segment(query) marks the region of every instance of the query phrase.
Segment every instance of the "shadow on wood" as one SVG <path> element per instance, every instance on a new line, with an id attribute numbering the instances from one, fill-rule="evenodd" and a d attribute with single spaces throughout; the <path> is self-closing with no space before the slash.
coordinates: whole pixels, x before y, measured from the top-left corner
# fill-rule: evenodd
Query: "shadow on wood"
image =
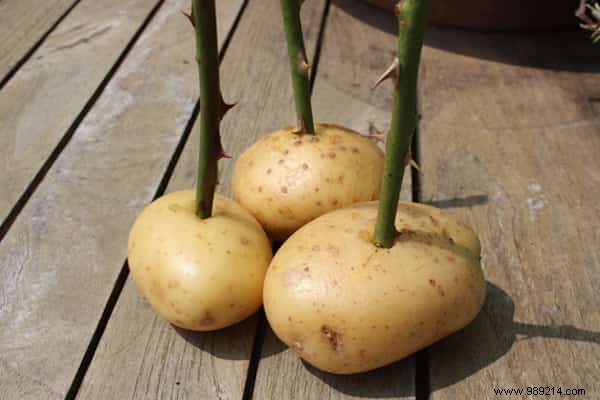
<path id="1" fill-rule="evenodd" d="M 320 393 L 323 398 L 340 398 L 332 393 L 336 392 L 345 394 L 353 398 L 361 397 L 374 398 L 414 398 L 414 361 L 412 357 L 379 369 L 366 373 L 349 375 L 337 375 L 321 371 L 304 361 L 296 354 L 277 338 L 270 327 L 266 325 L 264 344 L 262 348 L 261 365 L 266 370 L 277 370 L 277 375 L 266 379 L 276 379 L 268 384 L 271 398 L 277 394 L 278 398 L 287 398 L 296 392 L 304 395 Z M 294 382 L 288 382 L 284 380 L 289 378 Z M 325 386 L 329 386 L 331 391 L 326 390 Z M 275 357 L 269 357 L 274 354 L 279 354 Z M 306 384 L 308 387 L 299 387 Z M 275 391 L 272 387 L 278 387 Z"/>
<path id="2" fill-rule="evenodd" d="M 256 330 L 257 317 L 253 316 L 237 324 L 216 331 L 206 332 L 197 332 L 177 327 L 172 325 L 173 328 L 186 342 L 199 349 L 207 352 L 218 358 L 232 360 L 236 360 L 249 359 L 252 343 L 252 339 Z M 245 345 L 235 346 L 236 343 Z"/>
<path id="3" fill-rule="evenodd" d="M 173 329 L 188 343 L 201 350 L 209 353 L 216 357 L 223 359 L 236 360 L 250 359 L 251 349 L 257 329 L 257 323 L 259 322 L 258 313 L 239 323 L 216 331 L 208 332 L 198 332 L 184 329 L 172 325 Z M 272 346 L 265 349 L 264 356 L 270 356 L 285 350 L 285 346 L 282 344 L 279 346 Z M 244 344 L 236 346 L 235 344 Z"/>
<path id="4" fill-rule="evenodd" d="M 338 8 L 355 18 L 360 20 L 365 23 L 376 28 L 397 36 L 398 30 L 396 16 L 364 1 L 360 0 L 332 0 L 332 6 Z"/>
<path id="5" fill-rule="evenodd" d="M 324 372 L 303 361 L 303 364 L 308 371 L 317 378 L 338 391 L 353 397 L 382 398 L 401 398 L 414 396 L 414 387 L 393 384 L 401 379 L 402 371 L 414 371 L 414 358 L 410 357 L 396 363 L 371 371 L 363 373 L 348 375 L 338 375 Z"/>
<path id="6" fill-rule="evenodd" d="M 480 205 L 486 205 L 489 201 L 489 197 L 486 195 L 473 195 L 460 198 L 453 198 L 449 199 L 433 200 L 423 201 L 423 203 L 434 207 L 442 209 L 447 208 L 468 208 Z"/>
<path id="7" fill-rule="evenodd" d="M 477 318 L 463 330 L 452 335 L 435 344 L 430 348 L 430 352 L 436 352 L 436 364 L 430 366 L 433 375 L 431 391 L 434 391 L 456 383 L 481 370 L 503 357 L 511 348 L 515 342 L 537 337 L 554 338 L 600 344 L 600 332 L 585 330 L 569 325 L 537 325 L 514 321 L 515 305 L 512 299 L 504 290 L 488 282 L 486 303 Z"/>
<path id="8" fill-rule="evenodd" d="M 471 57 L 507 64 L 561 71 L 592 72 L 600 72 L 600 54 L 585 32 L 579 31 L 548 33 L 522 34 L 468 32 L 455 29 L 430 28 L 425 41 L 426 46 Z"/>
<path id="9" fill-rule="evenodd" d="M 588 33 L 580 29 L 560 32 L 528 33 L 485 33 L 456 29 L 431 27 L 426 36 L 425 45 L 441 50 L 477 58 L 508 64 L 562 71 L 595 72 L 600 71 L 600 50 L 590 41 Z M 364 23 L 393 35 L 397 35 L 397 25 L 395 16 L 361 0 L 333 0 L 332 5 Z M 370 50 L 377 51 L 377 45 L 372 45 Z M 392 52 L 389 57 L 395 57 Z"/>

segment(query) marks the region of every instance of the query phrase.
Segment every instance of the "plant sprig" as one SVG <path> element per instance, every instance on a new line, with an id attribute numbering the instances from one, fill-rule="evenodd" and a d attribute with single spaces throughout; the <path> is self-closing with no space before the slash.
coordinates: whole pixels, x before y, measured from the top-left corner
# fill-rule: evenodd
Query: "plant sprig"
<path id="1" fill-rule="evenodd" d="M 591 4 L 586 0 L 580 0 L 580 4 L 575 14 L 580 20 L 580 27 L 586 30 L 591 31 L 591 38 L 594 43 L 600 42 L 600 5 L 598 2 L 594 2 Z"/>

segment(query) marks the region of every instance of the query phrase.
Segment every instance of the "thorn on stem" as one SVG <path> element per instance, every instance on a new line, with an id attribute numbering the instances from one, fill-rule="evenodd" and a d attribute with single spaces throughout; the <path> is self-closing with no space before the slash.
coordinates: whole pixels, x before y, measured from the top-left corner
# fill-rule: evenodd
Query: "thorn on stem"
<path id="1" fill-rule="evenodd" d="M 193 13 L 193 8 L 189 14 L 182 10 L 181 11 L 182 14 L 187 18 L 194 28 L 195 28 L 194 18 Z"/>
<path id="2" fill-rule="evenodd" d="M 397 84 L 400 74 L 400 65 L 397 56 L 392 63 L 376 81 L 372 87 L 372 90 L 376 88 L 384 81 L 391 78 L 395 85 Z"/>
<path id="3" fill-rule="evenodd" d="M 217 141 L 217 145 L 215 151 L 215 157 L 217 161 L 223 158 L 232 158 L 231 156 L 226 153 L 224 149 L 222 144 L 220 130 L 218 133 Z"/>
<path id="4" fill-rule="evenodd" d="M 365 137 L 375 139 L 384 143 L 388 135 L 378 130 L 375 125 L 372 121 L 369 121 L 369 130 L 368 134 L 364 134 Z"/>
<path id="5" fill-rule="evenodd" d="M 307 62 L 303 61 L 300 64 L 300 70 L 301 74 L 307 77 L 308 77 L 308 73 L 311 67 Z"/>
<path id="6" fill-rule="evenodd" d="M 226 115 L 226 113 L 237 105 L 237 103 L 234 103 L 230 104 L 226 103 L 222 100 L 221 101 L 221 109 L 220 113 L 221 119 Z"/>
<path id="7" fill-rule="evenodd" d="M 402 0 L 401 0 L 397 2 L 395 6 L 395 13 L 397 16 L 401 16 L 402 12 Z"/>
<path id="8" fill-rule="evenodd" d="M 409 165 L 413 168 L 418 171 L 418 173 L 422 175 L 423 173 L 422 169 L 416 161 L 412 159 L 409 160 Z"/>
<path id="9" fill-rule="evenodd" d="M 237 105 L 237 103 L 233 103 L 231 104 L 226 103 L 220 90 L 219 91 L 219 105 L 220 109 L 219 110 L 220 114 L 220 118 L 222 119 L 226 113 Z"/>
<path id="10" fill-rule="evenodd" d="M 410 166 L 419 172 L 419 174 L 423 174 L 422 170 L 420 166 L 411 156 L 412 150 L 411 152 L 411 147 L 409 146 L 406 156 L 404 164 L 406 168 L 406 166 Z"/>
<path id="11" fill-rule="evenodd" d="M 299 50 L 297 56 L 298 70 L 301 76 L 307 79 L 308 79 L 310 66 L 306 60 L 306 58 L 302 50 Z"/>
<path id="12" fill-rule="evenodd" d="M 401 27 L 404 23 L 404 15 L 403 4 L 403 0 L 399 0 L 396 4 L 394 8 L 394 11 L 397 18 L 399 27 Z"/>
<path id="13" fill-rule="evenodd" d="M 223 158 L 233 158 L 226 153 L 222 144 L 220 128 L 217 134 L 217 140 L 215 152 L 215 156 L 217 161 Z M 219 103 L 220 107 L 219 111 L 220 115 L 220 121 L 228 111 L 234 107 L 238 103 L 229 104 L 225 102 L 221 93 L 219 93 Z"/>

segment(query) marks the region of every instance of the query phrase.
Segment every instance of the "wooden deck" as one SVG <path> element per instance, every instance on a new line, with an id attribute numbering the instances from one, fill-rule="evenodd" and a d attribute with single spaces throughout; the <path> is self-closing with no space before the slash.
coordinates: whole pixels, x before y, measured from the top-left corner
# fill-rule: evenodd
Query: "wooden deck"
<path id="1" fill-rule="evenodd" d="M 299 399 L 496 399 L 495 389 L 525 389 L 536 386 L 585 390 L 585 394 L 568 398 L 599 399 L 600 391 L 600 47 L 593 47 L 582 32 L 536 35 L 483 34 L 434 28 L 426 36 L 419 95 L 422 119 L 414 151 L 424 172 L 409 178 L 402 197 L 435 205 L 461 216 L 480 233 L 489 295 L 483 311 L 469 327 L 408 359 L 365 375 L 337 376 L 323 373 L 303 363 L 274 336 L 261 314 L 223 331 L 200 334 L 177 329 L 155 316 L 127 275 L 126 238 L 135 216 L 157 195 L 194 185 L 197 107 L 192 29 L 179 11 L 188 9 L 190 0 L 78 0 L 0 0 L 0 157 L 4 168 L 0 185 L 0 399 Z M 339 122 L 362 132 L 387 129 L 393 93 L 386 85 L 374 91 L 369 87 L 395 55 L 395 19 L 357 0 L 309 0 L 303 7 L 303 22 L 314 73 L 313 102 L 317 119 Z M 277 0 L 218 0 L 222 85 L 227 100 L 239 103 L 225 118 L 223 126 L 225 148 L 235 158 L 260 136 L 294 121 L 285 47 Z M 229 195 L 233 161 L 222 161 L 219 191 Z"/>

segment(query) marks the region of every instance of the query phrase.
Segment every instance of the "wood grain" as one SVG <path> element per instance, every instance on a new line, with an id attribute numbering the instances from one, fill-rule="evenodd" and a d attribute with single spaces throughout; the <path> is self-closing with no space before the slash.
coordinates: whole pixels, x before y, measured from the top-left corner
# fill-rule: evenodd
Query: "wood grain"
<path id="1" fill-rule="evenodd" d="M 30 50 L 38 41 L 77 0 L 53 0 L 41 2 L 36 0 L 1 0 L 0 6 L 0 82 L 9 72 Z"/>
<path id="2" fill-rule="evenodd" d="M 372 84 L 389 65 L 395 56 L 395 22 L 392 16 L 356 1 L 334 1 L 331 6 L 315 83 L 313 99 L 314 112 L 317 119 L 339 123 L 366 134 L 374 127 L 385 133 L 390 125 L 393 92 L 390 85 L 383 84 L 378 90 L 371 90 Z M 347 376 L 338 376 L 322 372 L 302 362 L 297 355 L 278 340 L 271 329 L 267 328 L 256 380 L 254 399 L 304 399 L 414 398 L 414 359 L 410 358 L 370 373 Z M 407 170 L 402 197 L 410 200 L 410 175 Z"/>
<path id="3" fill-rule="evenodd" d="M 167 398 L 188 399 L 242 399 L 257 322 L 256 316 L 227 329 L 211 333 L 195 333 L 176 329 L 154 314 L 133 283 L 128 279 L 79 393 L 80 399 L 163 399 Z M 224 95 L 228 102 L 237 102 L 237 106 L 227 113 L 222 126 L 224 148 L 234 158 L 221 161 L 219 192 L 230 195 L 230 181 L 234 160 L 249 146 L 260 137 L 294 121 L 293 100 L 289 80 L 285 45 L 277 1 L 250 1 L 244 12 L 221 65 L 221 76 Z M 193 187 L 196 174 L 198 135 L 195 127 L 167 188 L 168 192 Z M 325 1 L 310 1 L 303 8 L 307 48 L 314 49 Z M 186 37 L 186 42 L 194 38 Z"/>
<path id="4" fill-rule="evenodd" d="M 600 54 L 583 36 L 567 34 L 542 37 L 484 35 L 432 29 L 427 41 L 434 46 L 425 49 L 421 92 L 422 114 L 421 158 L 425 172 L 422 189 L 423 199 L 449 209 L 473 226 L 479 234 L 483 245 L 483 264 L 489 284 L 487 302 L 480 316 L 463 331 L 433 346 L 431 350 L 432 399 L 494 399 L 493 388 L 524 388 L 538 386 L 587 390 L 585 398 L 597 397 L 600 392 L 600 237 L 597 223 L 600 218 L 600 122 L 597 101 L 600 95 Z M 467 47 L 472 57 L 453 53 Z M 564 49 L 558 58 L 555 48 Z"/>
<path id="5" fill-rule="evenodd" d="M 69 144 L 53 166 L 0 245 L 0 391 L 2 399 L 63 399 L 77 370 L 125 259 L 128 230 L 135 217 L 152 198 L 195 104 L 197 86 L 189 83 L 196 81 L 192 29 L 179 11 L 189 6 L 188 0 L 168 1 L 159 11 L 93 108 L 82 123 Z M 219 1 L 218 13 L 221 38 L 225 37 L 241 6 L 242 0 Z M 110 349 L 127 355 L 128 347 Z M 69 102 L 69 97 L 55 98 L 53 102 Z M 124 4 L 137 4 L 120 2 L 118 9 L 123 10 Z M 134 320 L 135 315 L 128 315 L 128 321 Z M 96 17 L 103 11 L 96 8 Z M 131 9 L 130 17 L 138 12 Z M 131 326 L 133 330 L 145 328 Z"/>
<path id="6" fill-rule="evenodd" d="M 4 221 L 7 215 L 93 94 L 157 1 L 139 0 L 107 0 L 100 2 L 92 0 L 83 0 L 52 33 L 26 64 L 22 66 L 0 93 L 0 158 L 3 162 L 4 173 L 0 177 L 0 185 L 3 189 L 0 199 L 0 222 Z M 45 2 L 36 2 L 41 4 L 45 9 Z"/>

